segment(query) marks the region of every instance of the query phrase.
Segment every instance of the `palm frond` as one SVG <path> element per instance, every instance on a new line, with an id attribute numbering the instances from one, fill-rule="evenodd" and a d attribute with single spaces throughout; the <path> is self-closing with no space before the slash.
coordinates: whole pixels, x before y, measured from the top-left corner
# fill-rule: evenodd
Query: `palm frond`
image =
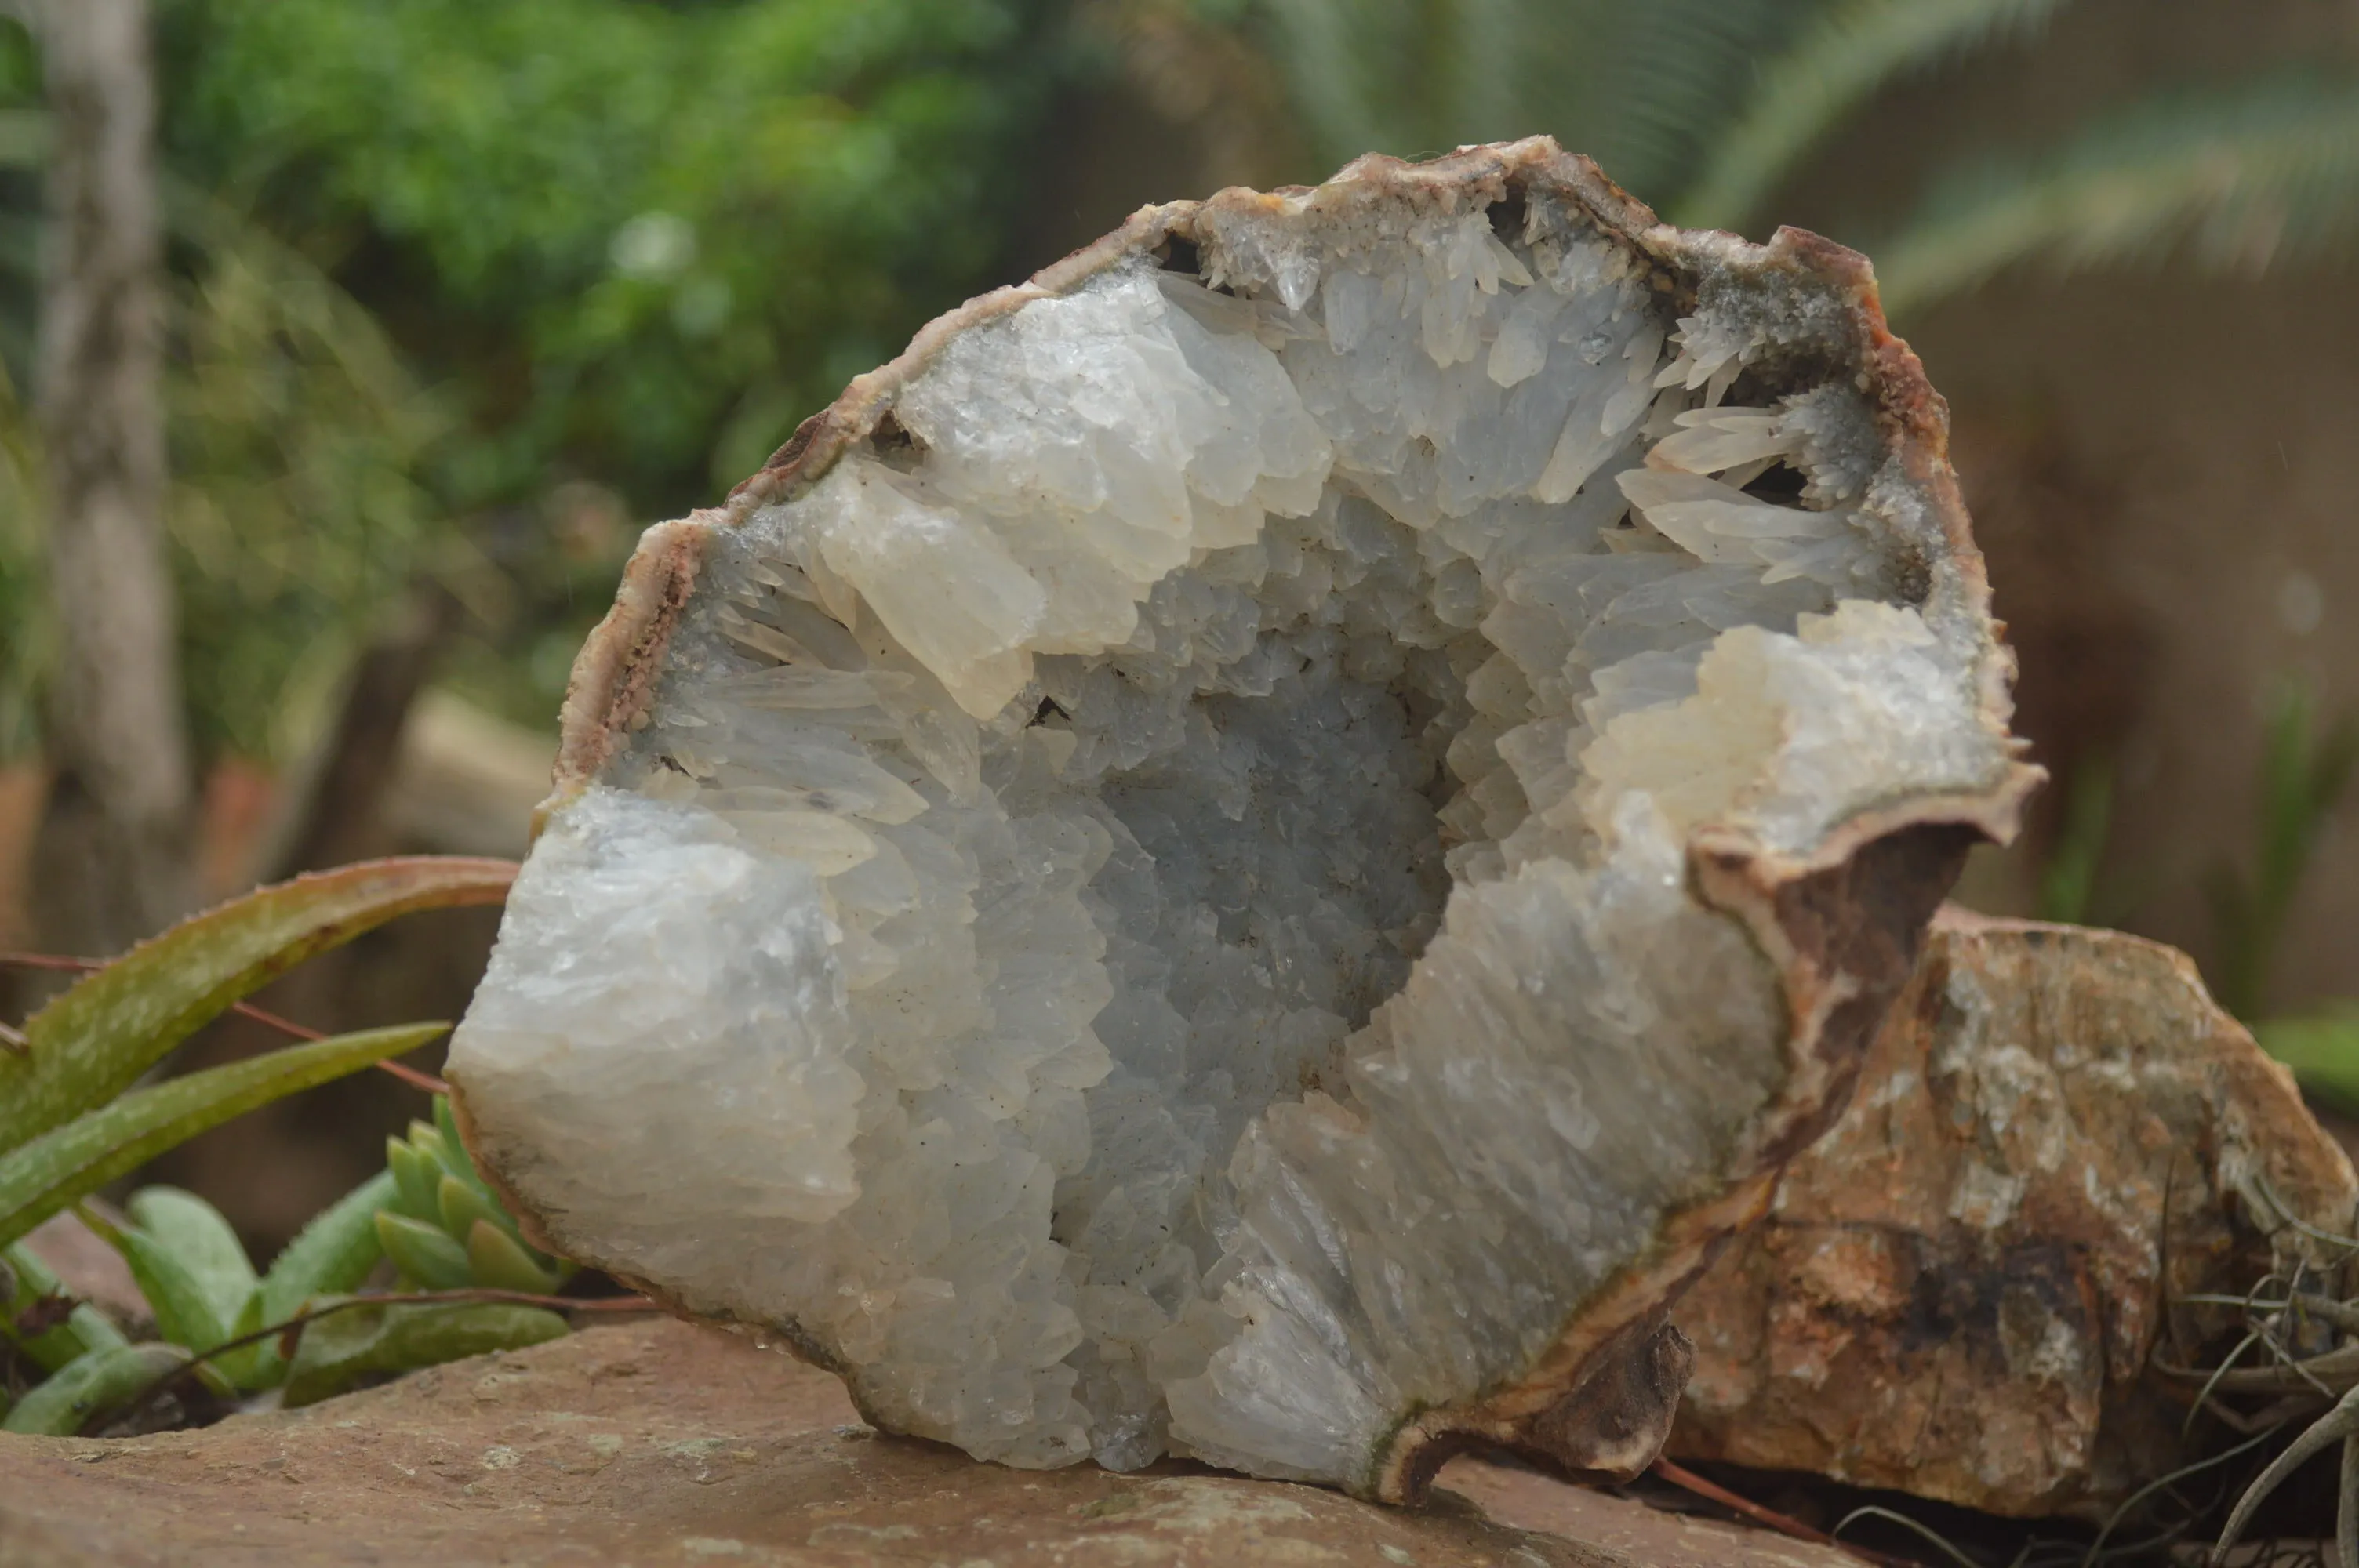
<path id="1" fill-rule="evenodd" d="M 1571 149 L 1589 153 L 1633 192 L 1659 199 L 1683 183 L 1713 132 L 1741 101 L 1752 61 L 1787 39 L 1813 7 L 1788 0 L 1264 0 L 1251 18 L 1263 42 L 1279 63 L 1308 137 L 1331 165 L 1371 149 L 1409 154 L 1547 132 Z"/>
<path id="2" fill-rule="evenodd" d="M 1396 138 L 1405 134 L 1414 138 L 1415 128 L 1403 126 L 1393 69 L 1405 50 L 1406 14 L 1413 7 L 1393 3 L 1373 3 L 1348 10 L 1331 0 L 1271 0 L 1266 12 L 1269 44 L 1280 65 L 1309 140 L 1327 165 L 1368 150 L 1408 151 Z"/>
<path id="3" fill-rule="evenodd" d="M 2359 225 L 2359 81 L 2307 74 L 2274 76 L 2233 89 L 2158 92 L 2095 123 L 2049 155 L 1975 165 L 1937 182 L 1916 217 L 1874 253 L 1886 310 L 1896 317 L 1968 289 L 2018 263 L 2040 260 L 2060 273 L 2154 258 L 2185 248 L 2207 270 L 2254 272 L 2288 256 L 2321 252 L 2348 242 Z"/>
<path id="4" fill-rule="evenodd" d="M 1610 7 L 1610 27 L 1599 29 L 1603 50 L 1584 96 L 1558 92 L 1543 107 L 1543 126 L 1599 160 L 1608 175 L 1645 200 L 1664 204 L 1690 181 L 1700 163 L 1745 100 L 1758 59 L 1783 46 L 1818 7 L 1783 0 L 1624 0 Z M 1552 73 L 1555 62 L 1535 59 L 1534 68 Z M 1560 124 L 1575 129 L 1569 141 Z"/>
<path id="5" fill-rule="evenodd" d="M 1936 64 L 2007 35 L 2022 35 L 2040 27 L 2066 0 L 1852 0 L 1821 16 L 1787 50 L 1768 62 L 1743 114 L 1715 138 L 1704 168 L 1674 209 L 1677 221 L 1689 225 L 1733 228 L 1750 217 L 1805 154 L 1843 118 L 1898 76 Z"/>

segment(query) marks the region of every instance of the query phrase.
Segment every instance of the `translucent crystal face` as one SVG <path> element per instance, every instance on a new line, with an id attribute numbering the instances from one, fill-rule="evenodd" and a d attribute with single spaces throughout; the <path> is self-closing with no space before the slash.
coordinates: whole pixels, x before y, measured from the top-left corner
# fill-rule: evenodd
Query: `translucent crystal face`
<path id="1" fill-rule="evenodd" d="M 1658 266 L 1564 209 L 1375 205 L 1323 216 L 1314 199 L 1202 235 L 1203 259 L 1136 256 L 964 329 L 908 375 L 876 429 L 807 484 L 711 535 L 642 721 L 594 784 L 558 814 L 517 885 L 498 953 L 451 1056 L 483 1138 L 560 1241 L 709 1314 L 777 1325 L 844 1371 L 875 1419 L 1013 1463 L 1139 1465 L 1173 1449 L 1259 1473 L 1354 1483 L 1400 1419 L 1516 1377 L 1680 1206 L 1707 1194 L 1788 1069 L 1777 977 L 1736 925 L 1689 895 L 1683 845 L 1704 824 L 1802 849 L 1854 812 L 1910 792 L 1984 788 L 2006 760 L 1977 710 L 1982 622 L 1968 611 L 1854 382 L 1745 373 L 1810 320 L 1712 300 L 1682 318 Z"/>

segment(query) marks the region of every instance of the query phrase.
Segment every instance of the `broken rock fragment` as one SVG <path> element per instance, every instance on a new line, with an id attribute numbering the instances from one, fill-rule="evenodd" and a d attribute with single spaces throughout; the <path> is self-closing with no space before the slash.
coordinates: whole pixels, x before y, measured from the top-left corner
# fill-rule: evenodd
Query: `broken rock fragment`
<path id="1" fill-rule="evenodd" d="M 688 1314 L 752 1325 L 841 1374 L 871 1420 L 1014 1465 L 1140 1466 L 1164 1453 L 1397 1499 L 1466 1442 L 1501 1442 L 1615 1475 L 1652 1459 L 1687 1366 L 1665 1308 L 1832 1112 L 1968 845 L 2009 834 L 2031 771 L 2006 732 L 2009 671 L 1945 455 L 1943 406 L 1881 319 L 1864 260 L 1796 231 L 1761 245 L 1664 227 L 1580 159 L 1538 139 L 1414 165 L 1371 157 L 1321 187 L 1157 207 L 1035 278 L 953 311 L 810 423 L 723 507 L 650 529 L 573 676 L 555 795 L 450 1067 L 476 1153 L 553 1248 L 636 1280 Z"/>
<path id="2" fill-rule="evenodd" d="M 2098 1512 L 2180 1463 L 2185 1408 L 2147 1373 L 2152 1355 L 2182 1366 L 2223 1314 L 2165 1309 L 2189 1293 L 2243 1293 L 2268 1269 L 2280 1206 L 2310 1224 L 2348 1229 L 2356 1195 L 2347 1157 L 2310 1117 L 2287 1073 L 2209 998 L 2186 957 L 2123 933 L 1992 920 L 1944 910 L 1919 970 L 1870 1052 L 1850 1109 L 1785 1175 L 1768 1220 L 1732 1246 L 1677 1310 L 1697 1357 L 1672 1445 L 1679 1456 L 1820 1474 L 2011 1515 Z"/>

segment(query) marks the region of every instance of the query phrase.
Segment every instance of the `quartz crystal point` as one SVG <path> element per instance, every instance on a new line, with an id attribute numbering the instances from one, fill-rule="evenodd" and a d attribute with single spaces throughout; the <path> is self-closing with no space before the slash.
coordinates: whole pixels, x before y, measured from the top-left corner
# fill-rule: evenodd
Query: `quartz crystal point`
<path id="1" fill-rule="evenodd" d="M 1617 1475 L 1653 1458 L 1689 1365 L 1668 1308 L 1834 1112 L 1966 849 L 2007 835 L 2035 773 L 2006 733 L 2010 669 L 1945 454 L 1945 409 L 1882 320 L 1864 259 L 1795 230 L 1763 245 L 1664 226 L 1582 160 L 1535 139 L 1412 165 L 1372 156 L 1322 186 L 1153 207 L 1063 263 L 945 316 L 811 421 L 723 506 L 650 529 L 572 676 L 556 789 L 450 1065 L 473 1147 L 549 1247 L 637 1281 L 687 1314 L 751 1325 L 840 1373 L 874 1422 L 1014 1465 L 1139 1466 L 1164 1454 L 1404 1499 L 1455 1446 L 1496 1442 Z"/>

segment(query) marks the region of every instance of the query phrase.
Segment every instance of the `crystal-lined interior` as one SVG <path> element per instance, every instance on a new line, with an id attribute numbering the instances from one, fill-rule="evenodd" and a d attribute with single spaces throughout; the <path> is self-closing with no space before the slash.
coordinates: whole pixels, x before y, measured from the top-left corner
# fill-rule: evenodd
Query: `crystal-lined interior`
<path id="1" fill-rule="evenodd" d="M 1535 207 L 1524 224 L 1403 207 L 1156 265 L 1144 257 L 959 335 L 907 384 L 878 431 L 804 491 L 717 539 L 630 752 L 552 827 L 520 883 L 501 951 L 454 1052 L 471 1083 L 569 1077 L 532 1108 L 536 1194 L 700 1310 L 777 1325 L 844 1369 L 872 1415 L 995 1459 L 1134 1466 L 1174 1449 L 1259 1473 L 1346 1480 L 1403 1410 L 1461 1397 L 1523 1366 L 1675 1203 L 1710 1185 L 1716 1149 L 1777 1087 L 1780 1017 L 1769 970 L 1735 927 L 1682 895 L 1685 830 L 1738 809 L 1798 839 L 1896 782 L 1893 738 L 1925 741 L 1924 779 L 1973 778 L 1992 764 L 1954 660 L 1904 594 L 1905 494 L 1879 472 L 1864 396 L 1848 384 L 1759 393 L 1739 378 L 1764 331 L 1701 307 L 1684 319 L 1629 250 Z M 653 946 L 684 979 L 659 996 L 611 997 Z"/>

